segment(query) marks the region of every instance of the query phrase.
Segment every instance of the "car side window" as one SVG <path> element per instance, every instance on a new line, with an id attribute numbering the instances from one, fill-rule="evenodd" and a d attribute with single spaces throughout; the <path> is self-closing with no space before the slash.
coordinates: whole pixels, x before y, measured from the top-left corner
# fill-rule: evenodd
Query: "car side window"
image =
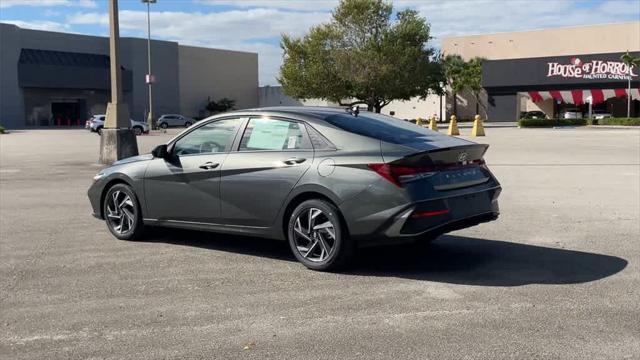
<path id="1" fill-rule="evenodd" d="M 235 135 L 239 126 L 242 122 L 242 118 L 231 118 L 229 119 L 223 119 L 206 124 L 195 129 L 187 134 L 176 142 L 173 149 L 173 153 L 178 156 L 185 155 L 209 153 L 217 153 L 229 151 Z"/>
<path id="2" fill-rule="evenodd" d="M 289 150 L 312 149 L 309 139 L 305 135 L 304 125 L 297 122 L 277 119 L 261 118 L 252 118 L 247 125 L 240 143 L 239 150 L 244 151 L 277 150 Z"/>

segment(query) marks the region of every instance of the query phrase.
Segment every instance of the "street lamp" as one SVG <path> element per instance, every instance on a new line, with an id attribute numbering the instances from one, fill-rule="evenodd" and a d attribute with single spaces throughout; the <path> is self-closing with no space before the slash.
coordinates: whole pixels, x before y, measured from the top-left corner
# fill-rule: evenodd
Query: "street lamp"
<path id="1" fill-rule="evenodd" d="M 148 57 L 148 72 L 145 79 L 148 86 L 149 108 L 147 120 L 150 129 L 153 129 L 153 112 L 152 89 L 152 85 L 155 79 L 151 72 L 151 54 L 150 31 L 150 6 L 152 3 L 156 3 L 157 0 L 141 0 L 141 2 L 147 4 L 147 17 L 148 39 L 147 43 Z"/>

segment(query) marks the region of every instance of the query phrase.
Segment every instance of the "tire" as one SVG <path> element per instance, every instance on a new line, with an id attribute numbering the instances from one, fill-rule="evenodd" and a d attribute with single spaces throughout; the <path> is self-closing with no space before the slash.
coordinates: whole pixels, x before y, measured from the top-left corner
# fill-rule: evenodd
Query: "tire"
<path id="1" fill-rule="evenodd" d="M 169 128 L 168 127 L 168 124 L 166 122 L 162 122 L 160 125 L 160 128 L 165 129 Z"/>
<path id="2" fill-rule="evenodd" d="M 142 135 L 144 132 L 142 127 L 138 126 L 135 126 L 134 125 L 133 130 L 136 136 Z"/>
<path id="3" fill-rule="evenodd" d="M 96 131 L 98 134 L 98 135 L 102 135 L 102 131 L 103 127 L 101 126 L 99 127 L 98 127 Z"/>
<path id="4" fill-rule="evenodd" d="M 185 127 L 187 128 L 191 126 L 192 124 L 192 123 L 188 121 L 186 122 L 185 123 Z"/>
<path id="5" fill-rule="evenodd" d="M 145 231 L 139 204 L 136 196 L 133 190 L 127 184 L 116 184 L 107 190 L 103 203 L 103 213 L 107 227 L 112 234 L 117 238 L 121 240 L 136 240 L 141 239 Z"/>
<path id="6" fill-rule="evenodd" d="M 295 208 L 288 221 L 287 236 L 290 247 L 297 260 L 310 269 L 321 271 L 334 271 L 344 268 L 351 260 L 355 251 L 355 243 L 349 238 L 347 228 L 343 225 L 338 209 L 332 204 L 324 200 L 314 199 L 305 201 Z"/>

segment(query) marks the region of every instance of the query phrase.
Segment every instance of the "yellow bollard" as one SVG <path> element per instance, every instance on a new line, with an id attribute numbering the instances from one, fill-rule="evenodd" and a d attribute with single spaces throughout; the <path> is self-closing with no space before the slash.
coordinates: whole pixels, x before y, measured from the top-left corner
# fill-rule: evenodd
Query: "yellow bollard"
<path id="1" fill-rule="evenodd" d="M 480 115 L 475 115 L 471 136 L 485 136 L 485 133 L 482 121 Z"/>
<path id="2" fill-rule="evenodd" d="M 450 119 L 450 122 L 447 134 L 451 136 L 456 135 L 460 135 L 460 134 L 457 123 L 457 119 L 455 115 L 452 115 Z"/>
<path id="3" fill-rule="evenodd" d="M 422 126 L 422 118 L 418 117 L 416 120 L 416 125 L 421 126 Z"/>
<path id="4" fill-rule="evenodd" d="M 435 116 L 431 116 L 429 124 L 429 129 L 433 130 L 434 131 L 438 131 L 438 128 Z"/>

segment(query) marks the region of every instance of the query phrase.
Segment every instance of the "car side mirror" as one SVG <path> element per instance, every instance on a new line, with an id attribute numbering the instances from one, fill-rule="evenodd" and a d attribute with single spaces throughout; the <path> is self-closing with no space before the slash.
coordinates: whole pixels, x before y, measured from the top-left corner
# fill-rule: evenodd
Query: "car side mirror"
<path id="1" fill-rule="evenodd" d="M 168 149 L 166 144 L 161 144 L 163 145 L 159 145 L 153 149 L 151 153 L 154 157 L 159 158 L 163 158 L 163 159 L 168 157 L 169 153 L 168 154 Z"/>

